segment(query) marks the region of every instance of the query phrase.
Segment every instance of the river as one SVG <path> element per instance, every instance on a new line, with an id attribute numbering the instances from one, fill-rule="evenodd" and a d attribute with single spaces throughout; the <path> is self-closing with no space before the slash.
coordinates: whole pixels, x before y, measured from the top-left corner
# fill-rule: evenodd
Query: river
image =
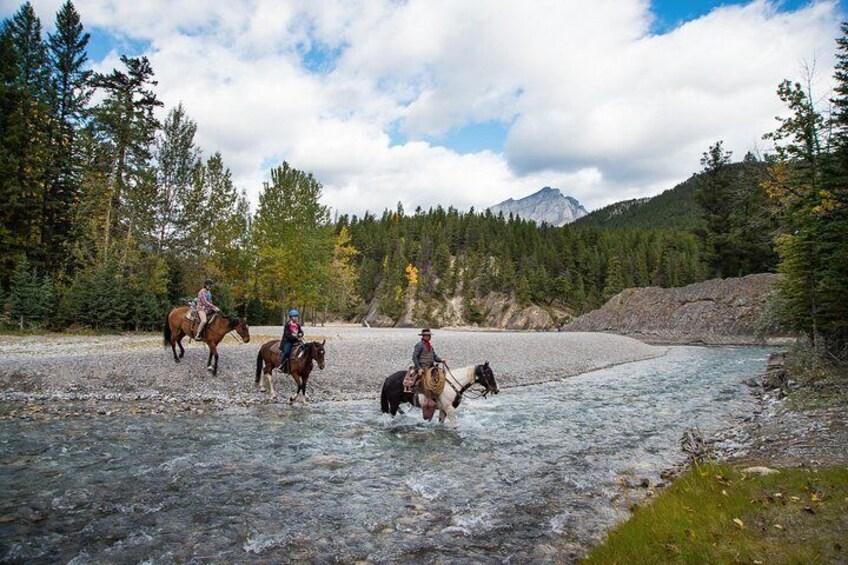
<path id="1" fill-rule="evenodd" d="M 678 441 L 688 427 L 711 433 L 750 415 L 754 402 L 741 380 L 762 371 L 769 349 L 742 347 L 671 347 L 666 355 L 543 384 L 503 389 L 499 395 L 465 402 L 458 411 L 459 429 L 422 421 L 416 408 L 393 420 L 380 412 L 378 399 L 317 403 L 303 408 L 279 404 L 233 408 L 207 414 L 161 415 L 122 415 L 94 420 L 72 419 L 49 423 L 20 420 L 0 421 L 0 558 L 3 562 L 76 563 L 340 562 L 509 563 L 573 561 L 582 549 L 597 541 L 610 526 L 628 516 L 628 506 L 644 489 L 622 487 L 645 479 L 656 485 L 663 470 L 684 460 Z"/>

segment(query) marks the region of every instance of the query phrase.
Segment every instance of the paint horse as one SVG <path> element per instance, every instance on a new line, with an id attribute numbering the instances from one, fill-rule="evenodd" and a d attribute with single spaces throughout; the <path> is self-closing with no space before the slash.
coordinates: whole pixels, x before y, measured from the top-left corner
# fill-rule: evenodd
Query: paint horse
<path id="1" fill-rule="evenodd" d="M 490 393 L 498 394 L 499 390 L 492 370 L 487 360 L 484 364 L 459 368 L 455 372 L 448 370 L 445 379 L 445 385 L 442 391 L 435 400 L 437 407 L 440 411 L 439 422 L 443 423 L 447 417 L 455 428 L 458 424 L 455 415 L 455 411 L 459 406 L 465 392 L 477 383 L 484 388 L 482 394 L 483 398 Z M 399 371 L 386 378 L 382 388 L 381 397 L 381 408 L 383 413 L 389 413 L 394 417 L 400 409 L 400 404 L 404 402 L 421 407 L 425 406 L 428 399 L 419 385 L 418 390 L 408 393 L 404 392 L 403 381 L 407 371 Z"/>
<path id="2" fill-rule="evenodd" d="M 289 403 L 299 400 L 304 404 L 309 400 L 306 391 L 306 386 L 315 361 L 322 371 L 325 366 L 325 340 L 320 343 L 316 341 L 298 344 L 294 346 L 289 358 L 289 371 L 297 387 L 296 392 L 289 399 Z M 271 376 L 274 369 L 278 367 L 280 358 L 279 340 L 272 340 L 264 343 L 257 354 L 255 384 L 261 392 L 265 392 L 267 387 L 270 391 L 272 401 L 277 401 L 277 394 L 274 388 Z"/>
<path id="3" fill-rule="evenodd" d="M 250 341 L 249 329 L 246 321 L 244 304 L 240 304 L 236 308 L 239 317 L 229 317 L 218 314 L 214 319 L 207 323 L 202 340 L 209 348 L 209 354 L 207 362 L 207 369 L 214 377 L 217 373 L 219 357 L 217 347 L 226 335 L 232 331 L 237 333 L 246 344 Z M 181 306 L 171 310 L 167 317 L 163 330 L 163 343 L 165 347 L 171 346 L 175 362 L 179 364 L 185 352 L 182 342 L 183 337 L 192 335 L 192 321 L 185 316 L 190 310 L 190 306 Z M 180 352 L 178 357 L 176 350 L 178 344 Z"/>

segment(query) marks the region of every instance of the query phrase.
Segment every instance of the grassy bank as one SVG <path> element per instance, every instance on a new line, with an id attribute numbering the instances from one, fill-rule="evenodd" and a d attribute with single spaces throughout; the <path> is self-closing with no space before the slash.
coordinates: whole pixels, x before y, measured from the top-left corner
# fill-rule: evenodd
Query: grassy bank
<path id="1" fill-rule="evenodd" d="M 636 510 L 632 518 L 611 532 L 604 544 L 590 554 L 586 563 L 614 563 L 631 565 L 641 563 L 804 563 L 839 563 L 848 561 L 848 468 L 804 469 L 780 469 L 778 473 L 765 476 L 746 474 L 733 466 L 704 464 L 691 468 L 652 501 Z"/>

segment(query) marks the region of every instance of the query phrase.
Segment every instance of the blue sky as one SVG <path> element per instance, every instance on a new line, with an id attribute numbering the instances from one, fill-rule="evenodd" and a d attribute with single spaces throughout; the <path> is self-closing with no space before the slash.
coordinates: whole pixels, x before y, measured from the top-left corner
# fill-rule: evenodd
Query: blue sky
<path id="1" fill-rule="evenodd" d="M 619 200 L 657 194 L 697 172 L 701 153 L 719 139 L 739 158 L 748 150 L 768 151 L 762 135 L 774 128 L 774 117 L 784 111 L 774 92 L 782 78 L 800 78 L 805 65 L 815 62 L 814 86 L 821 97 L 828 97 L 838 23 L 846 17 L 846 0 L 799 1 L 543 0 L 374 0 L 357 4 L 341 0 L 232 0 L 210 3 L 199 0 L 76 0 L 75 5 L 92 37 L 89 52 L 95 71 L 108 72 L 120 65 L 119 54 L 148 56 L 155 72 L 163 114 L 181 102 L 198 127 L 196 142 L 206 156 L 220 150 L 235 180 L 255 200 L 272 167 L 284 160 L 315 175 L 324 185 L 325 203 L 342 212 L 380 211 L 402 202 L 407 210 L 438 204 L 480 209 L 511 197 L 519 198 L 546 186 L 558 187 L 591 209 Z M 63 0 L 31 0 L 47 31 Z M 16 0 L 0 0 L 0 16 L 9 17 L 21 6 Z"/>
<path id="2" fill-rule="evenodd" d="M 749 1 L 741 0 L 651 0 L 651 10 L 657 17 L 652 29 L 655 33 L 665 33 L 685 22 L 694 20 L 708 14 L 715 9 L 724 6 L 749 4 Z M 811 3 L 807 0 L 784 0 L 774 5 L 778 10 L 786 12 L 794 11 Z"/>

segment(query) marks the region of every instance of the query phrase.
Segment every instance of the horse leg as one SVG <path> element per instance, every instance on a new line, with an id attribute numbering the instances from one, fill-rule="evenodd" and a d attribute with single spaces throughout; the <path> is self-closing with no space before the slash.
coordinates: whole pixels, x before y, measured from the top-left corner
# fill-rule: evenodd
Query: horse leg
<path id="1" fill-rule="evenodd" d="M 450 422 L 454 428 L 458 427 L 458 421 L 455 414 L 455 410 L 451 404 L 444 408 L 443 411 Z M 440 420 L 441 422 L 441 415 Z"/>
<path id="2" fill-rule="evenodd" d="M 177 340 L 177 345 L 179 346 L 180 352 L 179 357 L 181 360 L 184 356 L 185 352 L 185 350 L 182 344 L 182 340 L 186 335 L 182 330 L 181 328 L 178 333 Z"/>
<path id="3" fill-rule="evenodd" d="M 207 363 L 207 371 L 214 374 L 213 369 L 212 361 L 213 357 L 213 346 L 209 345 L 209 351 Z"/>
<path id="4" fill-rule="evenodd" d="M 307 403 L 309 399 L 307 395 L 307 388 L 308 376 L 306 376 L 302 379 L 303 383 L 301 387 L 302 393 L 302 401 L 305 405 Z"/>
<path id="5" fill-rule="evenodd" d="M 174 335 L 172 330 L 171 341 L 171 345 L 174 359 L 175 363 L 179 364 L 181 355 L 178 358 L 176 351 L 176 343 L 178 343 L 179 334 Z M 182 350 L 182 346 L 181 347 Z"/>
<path id="6" fill-rule="evenodd" d="M 296 399 L 299 393 L 300 389 L 301 381 L 300 376 L 295 373 L 296 374 L 292 374 L 292 377 L 295 382 L 296 386 L 296 390 L 294 395 L 290 396 L 289 401 L 289 403 L 293 403 Z"/>
<path id="7" fill-rule="evenodd" d="M 219 355 L 217 351 L 217 347 L 215 347 L 214 359 L 214 363 L 213 376 L 216 376 L 217 374 L 218 367 Z"/>
<path id="8" fill-rule="evenodd" d="M 269 366 L 271 367 L 266 367 L 266 372 L 263 373 L 263 377 L 267 383 L 270 390 L 270 396 L 272 401 L 277 402 L 278 398 L 277 394 L 274 388 L 272 377 L 273 377 L 273 366 Z"/>

